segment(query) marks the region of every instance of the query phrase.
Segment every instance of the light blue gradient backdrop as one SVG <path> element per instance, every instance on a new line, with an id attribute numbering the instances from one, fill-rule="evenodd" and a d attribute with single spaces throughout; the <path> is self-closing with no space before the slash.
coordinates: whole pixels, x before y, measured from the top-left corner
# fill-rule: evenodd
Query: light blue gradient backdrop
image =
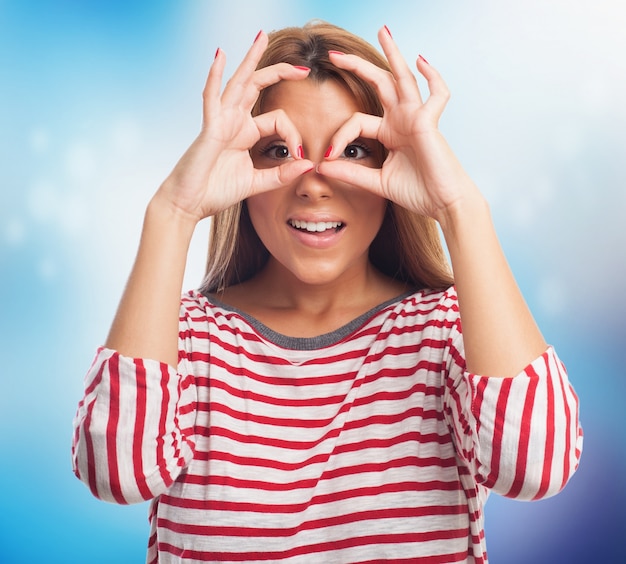
<path id="1" fill-rule="evenodd" d="M 105 2 L 0 0 L 0 294 L 1 298 L 0 449 L 0 561 L 4 563 L 136 563 L 144 560 L 147 533 L 146 506 L 118 507 L 95 500 L 70 471 L 71 424 L 84 376 L 96 347 L 103 341 L 132 261 L 145 203 L 197 132 L 200 121 L 200 93 L 216 47 L 225 49 L 230 73 L 257 32 L 322 18 L 346 27 L 376 44 L 376 30 L 386 22 L 409 60 L 421 53 L 442 72 L 453 94 L 441 126 L 458 155 L 490 201 L 503 244 L 522 287 L 549 341 L 558 347 L 581 399 L 586 438 L 582 466 L 566 490 L 554 499 L 528 504 L 492 497 L 487 505 L 487 543 L 492 563 L 616 562 L 626 534 L 626 470 L 624 345 L 626 213 L 626 8 L 619 0 L 503 3 L 498 1 L 380 2 L 197 1 Z M 207 225 L 200 227 L 190 254 L 187 287 L 196 286 L 202 274 Z"/>

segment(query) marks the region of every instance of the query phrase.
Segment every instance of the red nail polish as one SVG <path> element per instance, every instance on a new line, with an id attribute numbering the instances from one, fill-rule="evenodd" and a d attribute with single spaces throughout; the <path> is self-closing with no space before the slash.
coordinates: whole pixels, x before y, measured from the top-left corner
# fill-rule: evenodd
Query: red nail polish
<path id="1" fill-rule="evenodd" d="M 220 48 L 218 47 L 215 53 L 214 59 L 216 59 L 220 51 Z"/>
<path id="2" fill-rule="evenodd" d="M 346 54 L 340 51 L 332 50 L 330 50 L 328 51 L 329 55 L 344 55 Z"/>
<path id="3" fill-rule="evenodd" d="M 302 159 L 304 158 L 303 148 L 302 145 L 299 145 L 297 149 L 297 153 L 299 158 Z"/>
<path id="4" fill-rule="evenodd" d="M 299 70 L 309 72 L 311 69 L 308 67 L 296 65 L 294 65 L 294 69 L 295 68 Z"/>
<path id="5" fill-rule="evenodd" d="M 254 40 L 255 43 L 258 40 L 262 33 L 262 29 L 261 31 L 260 29 L 256 36 Z"/>
<path id="6" fill-rule="evenodd" d="M 421 55 L 421 54 L 417 57 L 424 62 L 424 63 L 429 64 L 427 60 Z"/>
<path id="7" fill-rule="evenodd" d="M 328 158 L 332 152 L 333 148 L 331 144 L 326 151 L 325 155 L 324 153 L 324 158 Z"/>
<path id="8" fill-rule="evenodd" d="M 384 25 L 384 29 L 385 29 L 389 36 L 393 38 L 393 37 L 388 27 L 386 26 L 388 25 Z"/>

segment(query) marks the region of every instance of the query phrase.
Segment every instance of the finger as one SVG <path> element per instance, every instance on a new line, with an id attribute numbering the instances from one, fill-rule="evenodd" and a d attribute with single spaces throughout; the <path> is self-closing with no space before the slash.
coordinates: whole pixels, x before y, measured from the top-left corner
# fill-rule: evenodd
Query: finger
<path id="1" fill-rule="evenodd" d="M 226 60 L 225 54 L 219 48 L 216 52 L 215 59 L 209 70 L 209 71 L 203 92 L 203 102 L 204 118 L 206 122 L 212 108 L 219 104 L 219 99 L 224 68 L 225 68 Z"/>
<path id="2" fill-rule="evenodd" d="M 399 94 L 401 99 L 414 99 L 416 96 L 420 101 L 422 100 L 416 78 L 405 60 L 386 26 L 385 26 L 378 31 L 378 38 L 396 80 Z"/>
<path id="3" fill-rule="evenodd" d="M 258 70 L 254 73 L 253 82 L 259 91 L 282 80 L 300 80 L 307 77 L 310 72 L 310 68 L 292 65 L 288 63 L 278 63 Z"/>
<path id="4" fill-rule="evenodd" d="M 254 195 L 287 186 L 293 182 L 300 176 L 313 170 L 315 166 L 313 162 L 306 159 L 291 160 L 278 166 L 265 169 L 255 169 L 254 174 L 251 195 Z"/>
<path id="5" fill-rule="evenodd" d="M 429 97 L 425 105 L 430 108 L 440 116 L 450 98 L 450 92 L 445 82 L 438 71 L 433 67 L 420 55 L 415 63 L 418 70 L 424 77 L 427 81 L 429 90 Z"/>
<path id="6" fill-rule="evenodd" d="M 262 31 L 260 31 L 241 62 L 224 88 L 223 99 L 228 100 L 233 104 L 239 103 L 244 95 L 263 53 L 267 47 L 268 39 L 266 34 Z"/>
<path id="7" fill-rule="evenodd" d="M 301 137 L 299 132 L 287 115 L 283 110 L 275 110 L 254 117 L 254 121 L 258 129 L 261 139 L 276 135 L 285 142 L 291 154 L 299 158 L 299 148 L 301 145 Z"/>
<path id="8" fill-rule="evenodd" d="M 301 80 L 307 77 L 310 72 L 310 68 L 295 66 L 288 63 L 278 63 L 273 65 L 257 70 L 252 77 L 251 86 L 242 100 L 243 104 L 252 107 L 256 101 L 261 90 L 266 88 L 283 80 Z"/>
<path id="9" fill-rule="evenodd" d="M 332 63 L 338 67 L 352 72 L 359 76 L 374 87 L 384 107 L 392 107 L 398 103 L 398 95 L 394 78 L 391 73 L 355 55 L 347 54 L 331 51 L 329 57 Z"/>
<path id="10" fill-rule="evenodd" d="M 343 160 L 337 160 L 333 161 L 322 161 L 317 165 L 316 170 L 319 174 L 342 182 L 357 188 L 361 188 L 378 195 L 385 197 L 381 188 L 382 184 L 381 169 L 377 168 L 372 168 L 358 164 L 354 162 Z"/>
<path id="11" fill-rule="evenodd" d="M 382 118 L 368 114 L 357 112 L 350 117 L 335 133 L 331 139 L 329 150 L 325 156 L 326 159 L 333 160 L 340 156 L 348 145 L 359 137 L 381 141 L 378 136 Z"/>

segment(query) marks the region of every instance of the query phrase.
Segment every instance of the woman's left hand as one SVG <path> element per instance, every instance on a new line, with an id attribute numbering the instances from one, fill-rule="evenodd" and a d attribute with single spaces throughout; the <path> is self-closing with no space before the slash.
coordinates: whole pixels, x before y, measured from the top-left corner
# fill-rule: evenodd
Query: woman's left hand
<path id="1" fill-rule="evenodd" d="M 452 207 L 468 197 L 475 197 L 480 193 L 462 167 L 439 130 L 438 123 L 449 98 L 449 91 L 439 73 L 420 56 L 417 61 L 417 69 L 428 81 L 429 97 L 423 102 L 416 79 L 403 58 L 386 27 L 381 29 L 378 38 L 392 70 L 390 73 L 355 55 L 331 53 L 331 60 L 336 66 L 353 72 L 367 81 L 376 89 L 384 109 L 383 118 L 357 112 L 338 130 L 331 141 L 332 151 L 318 166 L 319 173 L 374 192 L 408 209 L 440 221 Z M 377 139 L 389 152 L 381 168 L 373 169 L 339 158 L 346 146 L 358 137 Z"/>
<path id="2" fill-rule="evenodd" d="M 448 89 L 436 70 L 420 57 L 417 62 L 417 69 L 428 81 L 429 97 L 423 102 L 415 77 L 409 69 L 387 30 L 383 28 L 379 33 L 379 39 L 393 72 L 387 72 L 354 55 L 331 54 L 332 62 L 337 66 L 353 72 L 373 85 L 383 105 L 384 117 L 356 113 L 336 132 L 331 141 L 333 149 L 325 160 L 317 165 L 319 173 L 378 194 L 408 209 L 437 220 L 441 226 L 451 260 L 463 329 L 463 339 L 467 370 L 472 373 L 500 377 L 514 376 L 546 350 L 546 344 L 527 306 L 500 247 L 486 201 L 463 169 L 438 129 L 438 123 L 449 97 Z M 368 168 L 346 158 L 340 158 L 346 146 L 359 137 L 378 140 L 389 152 L 381 168 Z"/>

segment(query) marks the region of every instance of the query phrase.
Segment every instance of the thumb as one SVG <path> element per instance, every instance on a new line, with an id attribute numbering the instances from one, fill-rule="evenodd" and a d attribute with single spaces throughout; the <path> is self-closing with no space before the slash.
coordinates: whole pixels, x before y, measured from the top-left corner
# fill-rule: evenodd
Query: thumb
<path id="1" fill-rule="evenodd" d="M 384 197 L 381 187 L 381 169 L 368 167 L 345 160 L 324 160 L 317 165 L 316 169 L 319 174 L 348 184 L 354 187 L 364 189 L 376 194 Z"/>
<path id="2" fill-rule="evenodd" d="M 307 159 L 296 159 L 271 168 L 259 169 L 255 169 L 251 196 L 257 194 L 287 186 L 293 182 L 300 176 L 314 169 L 316 164 Z"/>

